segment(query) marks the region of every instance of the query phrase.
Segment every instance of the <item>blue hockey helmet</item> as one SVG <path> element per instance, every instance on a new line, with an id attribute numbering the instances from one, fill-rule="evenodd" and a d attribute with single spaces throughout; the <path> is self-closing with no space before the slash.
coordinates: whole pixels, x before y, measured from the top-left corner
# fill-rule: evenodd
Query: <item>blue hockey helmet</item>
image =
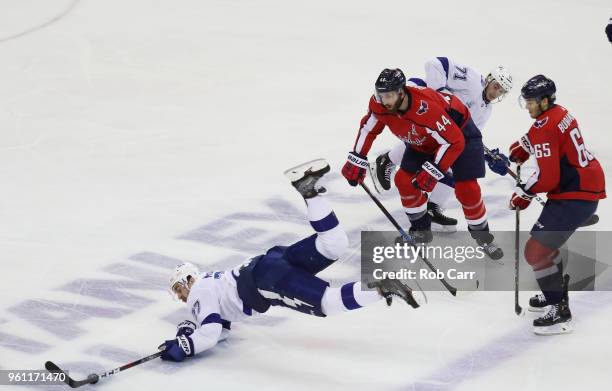
<path id="1" fill-rule="evenodd" d="M 540 100 L 545 97 L 548 98 L 549 104 L 553 104 L 556 98 L 555 94 L 556 92 L 555 82 L 543 75 L 536 75 L 528 80 L 521 88 L 521 97 L 524 99 L 535 99 Z"/>
<path id="2" fill-rule="evenodd" d="M 406 83 L 406 79 L 404 73 L 399 69 L 391 69 L 385 68 L 380 74 L 377 79 L 375 83 L 375 89 L 377 93 L 397 91 L 404 87 Z"/>

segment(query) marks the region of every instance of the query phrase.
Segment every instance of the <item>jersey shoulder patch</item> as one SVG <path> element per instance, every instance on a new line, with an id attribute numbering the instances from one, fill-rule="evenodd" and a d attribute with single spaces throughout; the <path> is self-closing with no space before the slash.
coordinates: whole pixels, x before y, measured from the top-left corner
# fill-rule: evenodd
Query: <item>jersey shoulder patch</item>
<path id="1" fill-rule="evenodd" d="M 423 100 L 420 100 L 420 105 L 417 111 L 416 112 L 417 115 L 421 115 L 425 114 L 428 110 L 429 107 L 427 101 Z"/>
<path id="2" fill-rule="evenodd" d="M 533 127 L 536 129 L 541 129 L 548 123 L 549 117 L 547 116 L 543 118 L 534 122 Z"/>

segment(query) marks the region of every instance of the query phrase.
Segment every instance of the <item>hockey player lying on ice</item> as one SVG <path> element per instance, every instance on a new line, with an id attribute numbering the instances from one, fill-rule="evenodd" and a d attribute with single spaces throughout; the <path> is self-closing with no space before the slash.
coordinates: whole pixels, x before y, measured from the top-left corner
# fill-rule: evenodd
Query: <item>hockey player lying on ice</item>
<path id="1" fill-rule="evenodd" d="M 263 255 L 257 256 L 231 270 L 200 274 L 193 264 L 187 263 L 177 266 L 170 279 L 171 293 L 186 304 L 192 318 L 179 324 L 176 338 L 164 342 L 160 348 L 166 347 L 160 358 L 177 362 L 211 348 L 228 335 L 231 322 L 243 320 L 257 313 L 264 313 L 272 306 L 282 306 L 308 314 L 322 317 L 360 308 L 385 298 L 390 306 L 392 296 L 397 296 L 414 307 L 418 307 L 410 289 L 397 280 L 383 280 L 368 284 L 372 291 L 362 291 L 360 282 L 350 282 L 338 288 L 330 287 L 329 283 L 315 275 L 334 263 L 347 250 L 348 240 L 328 202 L 318 194 L 326 190 L 316 183 L 330 168 L 325 160 L 318 159 L 287 170 L 285 174 L 305 200 L 309 222 L 316 233 L 290 246 L 274 246 Z"/>

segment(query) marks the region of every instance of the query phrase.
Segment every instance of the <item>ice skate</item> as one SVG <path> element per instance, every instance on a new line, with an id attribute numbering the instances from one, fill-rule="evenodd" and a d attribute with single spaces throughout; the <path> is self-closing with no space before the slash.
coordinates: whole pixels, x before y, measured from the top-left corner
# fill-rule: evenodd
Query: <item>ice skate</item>
<path id="1" fill-rule="evenodd" d="M 317 159 L 299 165 L 289 169 L 284 172 L 284 175 L 290 180 L 292 184 L 305 199 L 312 198 L 326 191 L 325 187 L 317 186 L 318 180 L 323 176 L 330 171 L 330 167 L 325 159 Z"/>
<path id="2" fill-rule="evenodd" d="M 391 178 L 396 166 L 392 162 L 389 157 L 389 151 L 375 158 L 375 164 L 369 166 L 370 176 L 374 186 L 375 190 L 379 193 L 390 190 L 391 186 Z"/>
<path id="3" fill-rule="evenodd" d="M 443 210 L 441 206 L 437 204 L 432 202 L 428 202 L 427 208 L 427 212 L 431 217 L 432 226 L 432 230 L 438 232 L 445 232 L 452 233 L 457 231 L 457 225 L 458 221 L 455 219 L 447 216 L 443 214 Z"/>
<path id="4" fill-rule="evenodd" d="M 410 288 L 406 285 L 397 280 L 391 279 L 384 279 L 382 280 L 368 283 L 368 288 L 374 288 L 378 291 L 380 295 L 384 297 L 388 305 L 391 306 L 393 296 L 399 297 L 414 308 L 418 308 L 420 306 L 415 299 Z"/>

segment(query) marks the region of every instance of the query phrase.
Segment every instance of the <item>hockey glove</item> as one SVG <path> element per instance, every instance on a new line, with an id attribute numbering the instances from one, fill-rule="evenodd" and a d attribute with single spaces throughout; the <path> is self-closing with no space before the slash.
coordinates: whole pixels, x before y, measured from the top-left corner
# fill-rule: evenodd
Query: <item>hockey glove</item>
<path id="1" fill-rule="evenodd" d="M 352 186 L 356 186 L 364 181 L 366 175 L 366 171 L 369 166 L 368 161 L 366 156 L 361 155 L 354 152 L 350 152 L 348 156 L 347 161 L 342 169 L 342 175 L 347 179 L 348 183 Z"/>
<path id="2" fill-rule="evenodd" d="M 485 159 L 491 171 L 498 174 L 502 176 L 506 175 L 508 171 L 508 167 L 510 163 L 508 157 L 502 153 L 500 153 L 498 148 L 493 149 L 489 153 L 485 153 Z"/>
<path id="3" fill-rule="evenodd" d="M 526 209 L 530 204 L 532 200 L 536 195 L 524 189 L 523 185 L 516 187 L 510 201 L 509 206 L 510 209 L 513 210 L 517 209 L 522 210 Z"/>
<path id="4" fill-rule="evenodd" d="M 181 335 L 190 336 L 196 329 L 196 324 L 193 322 L 188 320 L 184 320 L 177 325 L 177 331 L 176 335 L 177 337 Z"/>
<path id="5" fill-rule="evenodd" d="M 609 23 L 606 28 L 606 30 L 605 28 L 606 34 L 610 42 L 612 43 L 612 18 L 611 16 Z"/>
<path id="6" fill-rule="evenodd" d="M 431 192 L 434 188 L 439 180 L 443 179 L 444 175 L 440 169 L 433 163 L 426 161 L 422 166 L 421 170 L 418 171 L 415 176 L 412 180 L 412 183 L 416 188 L 426 192 Z"/>
<path id="7" fill-rule="evenodd" d="M 166 341 L 161 345 L 166 347 L 165 348 L 161 355 L 161 359 L 163 360 L 179 362 L 183 361 L 187 357 L 193 356 L 194 352 L 194 347 L 192 339 L 188 336 L 184 335 L 180 335 L 175 339 Z"/>
<path id="8" fill-rule="evenodd" d="M 526 136 L 522 136 L 520 140 L 516 141 L 510 146 L 509 151 L 510 151 L 509 156 L 510 161 L 520 165 L 529 159 L 530 155 L 530 143 Z"/>

